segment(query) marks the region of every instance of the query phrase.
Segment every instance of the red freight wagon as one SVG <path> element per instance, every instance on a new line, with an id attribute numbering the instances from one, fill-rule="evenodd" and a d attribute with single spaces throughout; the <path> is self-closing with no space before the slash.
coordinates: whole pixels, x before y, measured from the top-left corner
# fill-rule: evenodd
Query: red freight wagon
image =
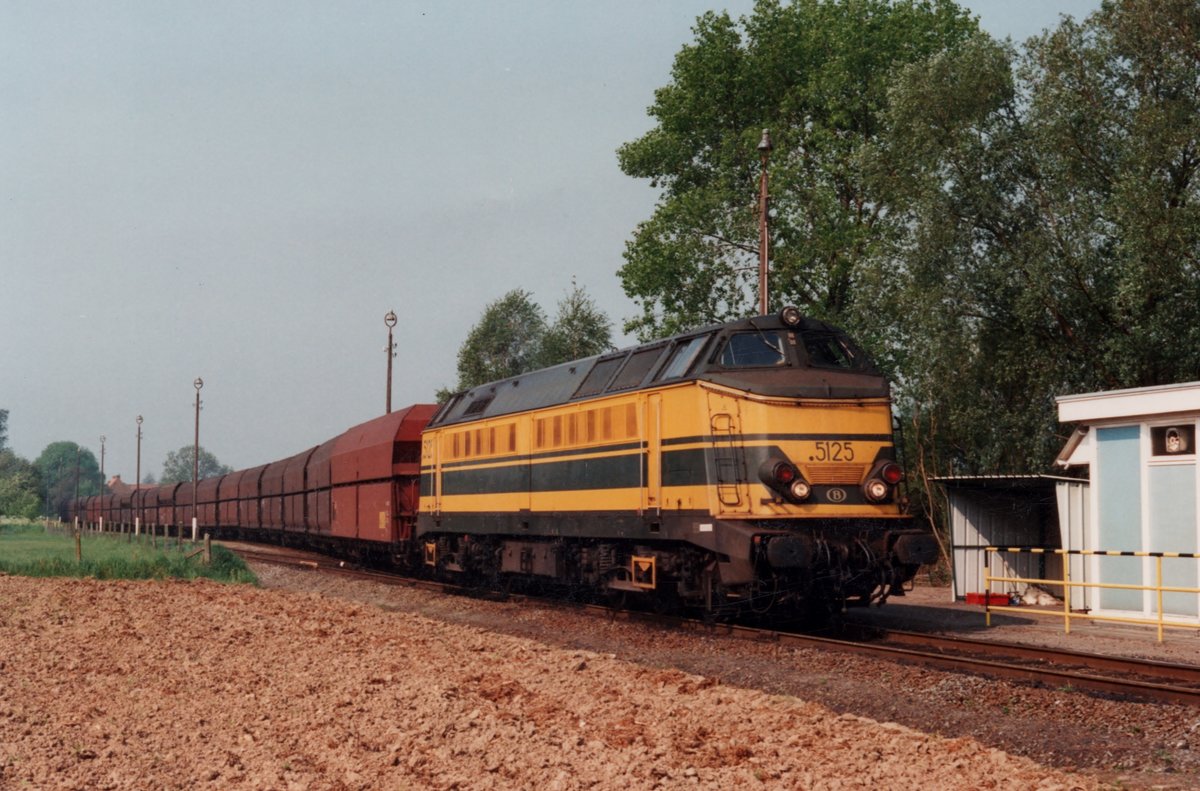
<path id="1" fill-rule="evenodd" d="M 244 471 L 239 483 L 238 494 L 238 519 L 236 523 L 241 527 L 252 528 L 258 528 L 262 526 L 262 519 L 260 505 L 260 487 L 261 477 L 267 466 L 263 465 Z"/>
<path id="2" fill-rule="evenodd" d="M 219 524 L 224 527 L 238 526 L 238 494 L 240 482 L 247 471 L 242 470 L 227 474 L 221 478 L 217 493 L 218 507 L 217 519 Z"/>
<path id="3" fill-rule="evenodd" d="M 306 466 L 306 495 L 307 515 L 310 531 L 329 536 L 332 530 L 331 458 L 338 440 L 336 436 L 314 449 Z"/>
<path id="4" fill-rule="evenodd" d="M 306 516 L 306 470 L 308 462 L 316 447 L 304 451 L 288 459 L 283 474 L 283 493 L 282 497 L 283 515 L 283 523 L 287 529 L 297 531 L 307 531 L 309 527 Z"/>
<path id="5" fill-rule="evenodd" d="M 213 478 L 207 478 L 199 481 L 197 488 L 197 517 L 199 528 L 213 528 L 219 526 L 218 512 L 218 492 L 220 483 L 224 476 Z"/>
<path id="6" fill-rule="evenodd" d="M 419 453 L 422 430 L 437 410 L 436 405 L 415 405 L 357 426 L 338 437 L 331 459 L 331 480 L 333 487 L 333 535 L 374 541 L 393 542 L 411 537 L 412 518 L 415 513 L 419 471 Z"/>
<path id="7" fill-rule="evenodd" d="M 263 528 L 283 529 L 283 519 L 282 495 L 283 491 L 283 476 L 287 463 L 287 459 L 269 463 L 262 474 L 260 486 L 260 505 Z"/>

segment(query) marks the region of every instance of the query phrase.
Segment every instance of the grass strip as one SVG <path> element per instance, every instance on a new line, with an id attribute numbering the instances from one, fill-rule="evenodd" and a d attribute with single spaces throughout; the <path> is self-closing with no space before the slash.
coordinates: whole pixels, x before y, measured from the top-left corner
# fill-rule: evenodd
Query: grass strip
<path id="1" fill-rule="evenodd" d="M 182 552 L 176 546 L 153 548 L 145 535 L 130 541 L 127 536 L 87 533 L 82 534 L 82 562 L 76 561 L 74 537 L 69 534 L 48 533 L 39 525 L 0 525 L 0 573 L 36 577 L 77 577 L 81 578 L 137 580 L 174 578 L 181 579 L 205 578 L 223 582 L 257 584 L 257 578 L 239 556 L 222 546 L 212 545 L 212 562 L 206 565 L 201 556 L 190 558 L 184 556 L 196 548 L 188 544 Z"/>

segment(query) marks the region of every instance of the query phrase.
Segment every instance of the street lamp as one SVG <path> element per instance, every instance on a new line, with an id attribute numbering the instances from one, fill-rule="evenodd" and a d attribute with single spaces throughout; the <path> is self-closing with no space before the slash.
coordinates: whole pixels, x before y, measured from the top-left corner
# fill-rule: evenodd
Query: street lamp
<path id="1" fill-rule="evenodd" d="M 81 447 L 77 444 L 75 472 L 75 491 L 74 496 L 77 512 L 79 508 L 80 465 Z M 86 523 L 86 508 L 84 514 L 84 520 Z"/>
<path id="2" fill-rule="evenodd" d="M 768 220 L 768 159 L 773 147 L 769 132 L 766 128 L 757 147 L 760 155 L 761 170 L 760 175 L 759 218 L 759 312 L 762 316 L 768 313 L 768 267 L 769 245 Z"/>
<path id="3" fill-rule="evenodd" d="M 137 429 L 136 436 L 136 465 L 134 491 L 133 495 L 137 502 L 137 508 L 135 512 L 135 535 L 140 535 L 140 519 L 142 512 L 142 504 L 140 496 L 140 449 L 142 437 L 142 429 L 143 417 L 139 414 L 136 418 Z"/>
<path id="4" fill-rule="evenodd" d="M 390 309 L 384 318 L 384 322 L 388 329 L 388 342 L 385 351 L 387 354 L 387 375 L 386 398 L 386 413 L 389 414 L 392 410 L 392 383 L 393 377 L 392 368 L 393 360 L 396 355 L 395 350 L 395 345 L 393 339 L 393 329 L 397 322 L 397 315 Z"/>
<path id="5" fill-rule="evenodd" d="M 99 496 L 103 499 L 106 481 L 105 472 L 105 451 L 106 435 L 101 435 L 99 439 L 101 444 L 101 453 L 100 466 L 101 480 L 99 490 Z M 103 509 L 101 509 L 99 520 L 99 528 L 102 532 L 104 528 L 103 517 Z"/>
<path id="6" fill-rule="evenodd" d="M 204 384 L 201 378 L 197 377 L 193 384 L 196 390 L 194 450 L 193 471 L 192 522 L 192 541 L 196 540 L 198 531 L 197 508 L 198 462 L 199 417 L 201 404 L 200 397 L 200 391 Z"/>

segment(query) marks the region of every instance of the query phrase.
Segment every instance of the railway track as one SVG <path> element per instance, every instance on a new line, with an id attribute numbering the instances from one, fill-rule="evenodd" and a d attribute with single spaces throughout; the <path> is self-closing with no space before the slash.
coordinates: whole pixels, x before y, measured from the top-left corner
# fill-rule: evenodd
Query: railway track
<path id="1" fill-rule="evenodd" d="M 507 601 L 531 600 L 545 606 L 561 606 L 590 611 L 607 618 L 656 624 L 682 631 L 778 644 L 782 646 L 852 653 L 891 661 L 1064 689 L 1200 707 L 1200 667 L 1010 643 L 871 627 L 847 626 L 849 636 L 838 638 L 627 610 L 616 610 L 600 605 L 583 605 L 523 594 L 505 594 Z M 342 561 L 311 553 L 234 543 L 228 546 L 248 561 L 278 564 L 338 574 L 385 584 L 421 588 L 439 592 L 478 595 L 478 591 L 446 583 L 418 579 L 355 567 Z"/>

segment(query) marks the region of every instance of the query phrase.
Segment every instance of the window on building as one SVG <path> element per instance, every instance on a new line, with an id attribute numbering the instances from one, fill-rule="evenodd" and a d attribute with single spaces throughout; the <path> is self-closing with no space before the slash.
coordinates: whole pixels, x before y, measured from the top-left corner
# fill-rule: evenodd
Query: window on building
<path id="1" fill-rule="evenodd" d="M 1195 424 L 1184 425 L 1151 427 L 1152 455 L 1158 457 L 1166 457 L 1184 455 L 1195 455 Z"/>

